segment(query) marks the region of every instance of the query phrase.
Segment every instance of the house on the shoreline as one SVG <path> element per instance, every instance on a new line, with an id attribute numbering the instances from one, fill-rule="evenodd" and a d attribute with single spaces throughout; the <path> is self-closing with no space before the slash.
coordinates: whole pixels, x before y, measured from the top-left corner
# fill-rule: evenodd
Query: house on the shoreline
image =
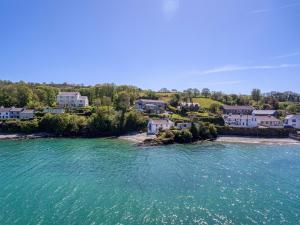
<path id="1" fill-rule="evenodd" d="M 65 112 L 64 108 L 54 108 L 48 107 L 43 109 L 43 113 L 57 114 L 61 114 Z"/>
<path id="2" fill-rule="evenodd" d="M 181 102 L 177 108 L 180 110 L 193 111 L 199 111 L 201 109 L 200 104 L 196 103 L 193 103 Z"/>
<path id="3" fill-rule="evenodd" d="M 23 108 L 19 108 L 13 107 L 11 108 L 10 109 L 10 117 L 8 118 L 14 118 L 19 119 L 20 118 L 20 114 L 23 110 Z"/>
<path id="4" fill-rule="evenodd" d="M 300 129 L 300 115 L 289 115 L 285 118 L 284 123 L 284 127 L 290 127 L 298 129 Z"/>
<path id="5" fill-rule="evenodd" d="M 237 115 L 251 115 L 254 110 L 255 109 L 251 106 L 236 106 L 224 105 L 222 106 L 223 114 L 230 115 L 228 114 Z"/>
<path id="6" fill-rule="evenodd" d="M 144 99 L 140 99 L 135 101 L 135 106 L 136 110 L 141 112 L 150 113 L 160 114 L 165 112 L 166 108 L 166 104 L 164 101 L 158 100 Z"/>
<path id="7" fill-rule="evenodd" d="M 87 107 L 89 104 L 88 97 L 86 96 L 80 96 L 82 95 L 78 92 L 59 92 L 59 93 L 57 96 L 57 104 L 61 107 Z"/>
<path id="8" fill-rule="evenodd" d="M 24 110 L 20 112 L 20 119 L 32 119 L 34 116 L 35 111 L 32 109 L 24 109 Z"/>
<path id="9" fill-rule="evenodd" d="M 256 118 L 258 126 L 262 127 L 271 128 L 283 128 L 283 122 L 275 117 L 273 116 L 256 116 Z"/>
<path id="10" fill-rule="evenodd" d="M 229 115 L 224 115 L 223 117 L 225 124 L 226 125 L 232 127 L 237 127 L 252 128 L 257 127 L 257 120 L 255 116 L 251 115 L 241 115 L 231 114 Z"/>
<path id="11" fill-rule="evenodd" d="M 279 114 L 277 110 L 254 110 L 252 113 L 252 115 L 257 116 L 269 116 L 278 117 Z"/>
<path id="12" fill-rule="evenodd" d="M 174 122 L 168 119 L 151 119 L 148 123 L 147 129 L 147 133 L 150 134 L 156 134 L 161 130 L 165 130 L 169 129 L 174 126 Z"/>
<path id="13" fill-rule="evenodd" d="M 0 119 L 9 119 L 10 117 L 10 109 L 12 108 L 8 108 L 0 107 Z"/>

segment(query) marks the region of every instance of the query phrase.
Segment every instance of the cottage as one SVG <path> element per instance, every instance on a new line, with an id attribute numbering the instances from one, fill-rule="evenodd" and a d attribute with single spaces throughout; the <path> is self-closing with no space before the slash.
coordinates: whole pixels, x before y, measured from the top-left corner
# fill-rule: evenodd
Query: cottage
<path id="1" fill-rule="evenodd" d="M 180 110 L 184 109 L 182 110 L 191 111 L 199 111 L 200 109 L 200 105 L 197 103 L 189 103 L 183 102 L 179 104 L 178 109 Z"/>
<path id="2" fill-rule="evenodd" d="M 34 117 L 34 113 L 35 111 L 31 109 L 24 109 L 24 110 L 20 112 L 20 119 L 32 119 Z"/>
<path id="3" fill-rule="evenodd" d="M 159 114 L 164 112 L 166 109 L 166 103 L 160 100 L 154 100 L 144 99 L 140 99 L 136 101 L 135 102 L 135 106 L 136 110 L 141 111 L 139 112 L 154 113 Z"/>
<path id="4" fill-rule="evenodd" d="M 10 117 L 10 108 L 8 108 L 0 107 L 0 119 L 9 119 Z"/>
<path id="5" fill-rule="evenodd" d="M 283 128 L 283 124 L 282 121 L 273 116 L 256 116 L 256 118 L 258 126 L 270 128 Z"/>
<path id="6" fill-rule="evenodd" d="M 172 120 L 164 119 L 152 119 L 154 120 L 150 120 L 148 124 L 148 134 L 156 134 L 160 131 L 158 130 L 165 130 L 169 129 L 174 126 L 174 122 L 170 121 Z"/>
<path id="7" fill-rule="evenodd" d="M 224 105 L 223 107 L 222 105 L 223 113 L 229 115 L 227 114 L 242 115 L 251 115 L 254 109 L 252 106 L 234 106 Z"/>
<path id="8" fill-rule="evenodd" d="M 59 92 L 59 94 L 57 96 L 57 104 L 61 107 L 85 107 L 89 105 L 89 102 L 87 96 L 81 96 L 79 92 Z"/>
<path id="9" fill-rule="evenodd" d="M 250 128 L 257 127 L 257 121 L 255 116 L 249 115 L 224 115 L 223 117 L 225 124 L 231 127 L 241 127 Z"/>
<path id="10" fill-rule="evenodd" d="M 10 110 L 10 118 L 20 118 L 20 114 L 23 110 L 23 108 L 18 108 L 12 107 Z"/>
<path id="11" fill-rule="evenodd" d="M 252 115 L 257 116 L 269 116 L 278 117 L 278 111 L 276 110 L 254 110 L 252 113 Z"/>
<path id="12" fill-rule="evenodd" d="M 183 122 L 184 123 L 178 123 L 177 122 L 176 127 L 181 130 L 184 129 L 190 129 L 192 125 L 191 123 L 187 123 Z"/>
<path id="13" fill-rule="evenodd" d="M 48 107 L 43 109 L 43 113 L 60 114 L 61 114 L 65 112 L 66 111 L 62 108 L 52 108 Z"/>
<path id="14" fill-rule="evenodd" d="M 284 127 L 290 127 L 298 129 L 300 129 L 300 115 L 289 115 L 285 118 L 284 123 Z"/>

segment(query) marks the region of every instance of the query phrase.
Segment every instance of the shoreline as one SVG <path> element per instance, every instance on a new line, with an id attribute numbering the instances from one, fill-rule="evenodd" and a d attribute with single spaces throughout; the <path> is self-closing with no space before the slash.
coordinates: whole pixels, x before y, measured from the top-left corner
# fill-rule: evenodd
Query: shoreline
<path id="1" fill-rule="evenodd" d="M 247 136 L 229 136 L 223 135 L 225 136 L 220 136 L 213 142 L 220 143 L 229 143 L 252 144 L 260 144 L 275 145 L 273 144 L 282 145 L 300 145 L 300 141 L 295 140 L 290 138 L 263 138 Z M 52 134 L 46 133 L 26 134 L 18 133 L 14 134 L 0 133 L 0 141 L 3 140 L 22 140 L 27 139 L 50 138 L 54 138 L 58 136 L 56 136 Z M 132 134 L 122 135 L 116 138 L 118 139 L 128 141 L 137 144 L 143 144 L 145 140 L 153 139 L 157 136 L 155 135 L 147 135 L 147 133 L 134 133 Z"/>
<path id="2" fill-rule="evenodd" d="M 264 138 L 245 136 L 219 136 L 216 140 L 215 142 L 222 143 L 231 143 L 250 144 L 263 144 L 272 145 L 276 144 L 277 145 L 300 145 L 300 141 L 295 140 L 290 138 Z"/>

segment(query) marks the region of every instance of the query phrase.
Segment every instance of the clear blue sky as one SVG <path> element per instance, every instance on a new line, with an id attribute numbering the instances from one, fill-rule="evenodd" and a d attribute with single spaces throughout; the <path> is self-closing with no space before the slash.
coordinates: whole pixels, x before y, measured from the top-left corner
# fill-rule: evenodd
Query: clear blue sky
<path id="1" fill-rule="evenodd" d="M 0 0 L 0 78 L 16 81 L 22 80 L 36 82 L 63 82 L 93 84 L 107 82 L 113 82 L 117 84 L 130 84 L 145 88 L 158 89 L 162 87 L 182 89 L 190 87 L 200 89 L 204 87 L 225 92 L 248 93 L 254 87 L 260 88 L 264 91 L 277 90 L 290 90 L 300 92 L 300 0 L 105 0 Z"/>

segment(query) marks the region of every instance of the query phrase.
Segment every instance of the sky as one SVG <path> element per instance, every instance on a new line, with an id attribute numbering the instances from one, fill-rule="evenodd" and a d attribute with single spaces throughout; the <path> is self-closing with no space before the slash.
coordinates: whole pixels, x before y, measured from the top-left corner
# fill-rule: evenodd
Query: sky
<path id="1" fill-rule="evenodd" d="M 134 85 L 141 88 L 157 90 L 164 87 L 182 90 L 188 88 L 206 88 L 227 93 L 248 93 L 254 88 L 259 88 L 264 92 L 290 90 L 300 93 L 300 0 L 129 0 L 0 0 L 0 80 L 38 82 L 73 83 L 90 85 L 102 83 L 110 83 Z"/>

